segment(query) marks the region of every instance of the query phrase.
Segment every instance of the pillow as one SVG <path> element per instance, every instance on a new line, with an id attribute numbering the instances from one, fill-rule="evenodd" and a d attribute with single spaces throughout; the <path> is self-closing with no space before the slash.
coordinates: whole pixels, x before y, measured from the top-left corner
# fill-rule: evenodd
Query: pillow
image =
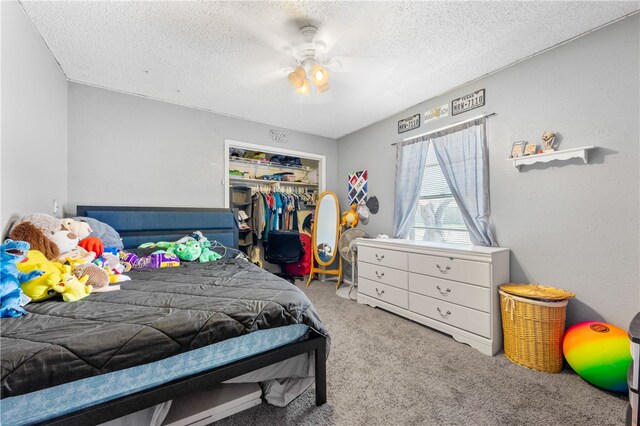
<path id="1" fill-rule="evenodd" d="M 89 217 L 73 217 L 74 220 L 80 221 L 88 223 L 93 231 L 90 235 L 97 237 L 102 241 L 105 248 L 116 248 L 120 250 L 124 248 L 121 238 L 117 231 L 109 225 L 105 223 Z"/>

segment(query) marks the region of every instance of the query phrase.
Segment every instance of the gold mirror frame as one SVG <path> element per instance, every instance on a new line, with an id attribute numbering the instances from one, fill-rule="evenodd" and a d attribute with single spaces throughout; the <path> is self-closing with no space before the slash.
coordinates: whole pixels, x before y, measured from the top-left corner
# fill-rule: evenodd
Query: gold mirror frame
<path id="1" fill-rule="evenodd" d="M 338 244 L 340 228 L 340 215 L 338 199 L 335 193 L 326 190 L 325 192 L 321 193 L 317 200 L 316 205 L 312 235 L 312 240 L 313 252 L 316 264 L 323 266 L 330 266 L 335 260 L 336 255 L 338 255 Z M 320 215 L 319 214 L 322 201 L 326 197 L 331 197 L 334 199 L 336 208 L 336 224 L 335 239 L 332 246 L 332 256 L 327 262 L 320 259 L 318 251 L 317 238 L 318 227 Z"/>
<path id="2" fill-rule="evenodd" d="M 338 279 L 336 289 L 340 286 L 342 273 L 342 258 L 338 251 L 338 244 L 341 230 L 340 221 L 340 208 L 337 196 L 334 192 L 326 191 L 319 195 L 316 204 L 312 233 L 312 244 L 313 252 L 311 269 L 306 287 L 308 287 L 316 274 L 337 275 Z M 329 261 L 324 261 L 320 259 L 317 246 L 317 234 L 319 214 L 322 200 L 326 196 L 334 197 L 336 212 L 336 228 L 335 239 L 333 247 L 333 255 Z M 318 266 L 326 267 L 335 262 L 336 255 L 339 260 L 338 269 L 322 269 Z"/>

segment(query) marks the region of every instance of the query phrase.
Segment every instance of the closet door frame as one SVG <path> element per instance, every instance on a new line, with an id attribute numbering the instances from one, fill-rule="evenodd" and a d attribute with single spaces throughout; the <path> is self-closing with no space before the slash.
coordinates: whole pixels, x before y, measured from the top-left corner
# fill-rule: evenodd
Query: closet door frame
<path id="1" fill-rule="evenodd" d="M 311 153 L 293 150 L 267 145 L 256 144 L 229 139 L 225 139 L 224 144 L 224 177 L 223 181 L 224 189 L 224 208 L 230 208 L 229 191 L 230 184 L 229 173 L 229 158 L 231 148 L 236 148 L 257 151 L 267 152 L 271 154 L 294 156 L 310 160 L 318 161 L 318 194 L 323 193 L 326 189 L 326 156 L 318 154 Z"/>

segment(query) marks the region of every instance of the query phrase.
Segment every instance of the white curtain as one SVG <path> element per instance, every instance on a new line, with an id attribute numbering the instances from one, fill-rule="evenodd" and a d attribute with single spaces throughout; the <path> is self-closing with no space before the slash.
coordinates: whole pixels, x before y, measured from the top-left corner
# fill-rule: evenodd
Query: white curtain
<path id="1" fill-rule="evenodd" d="M 415 215 L 429 144 L 429 140 L 425 137 L 424 139 L 412 140 L 407 143 L 398 143 L 396 156 L 395 199 L 393 227 L 393 237 L 405 239 L 409 237 L 412 228 L 414 224 Z"/>
<path id="2" fill-rule="evenodd" d="M 483 117 L 431 135 L 434 150 L 440 166 L 454 198 L 459 207 L 468 230 L 472 244 L 483 246 L 497 246 L 497 242 L 493 236 L 490 227 L 489 169 L 488 152 L 486 138 L 486 118 Z"/>

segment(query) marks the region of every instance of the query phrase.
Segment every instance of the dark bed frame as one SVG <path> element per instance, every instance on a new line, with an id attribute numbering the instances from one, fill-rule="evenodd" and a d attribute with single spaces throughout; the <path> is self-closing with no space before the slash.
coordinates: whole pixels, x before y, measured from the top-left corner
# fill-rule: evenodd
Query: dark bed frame
<path id="1" fill-rule="evenodd" d="M 161 403 L 186 394 L 203 390 L 228 380 L 287 359 L 306 353 L 314 352 L 315 368 L 315 389 L 316 405 L 320 406 L 326 403 L 326 337 L 311 330 L 308 340 L 289 344 L 248 358 L 188 377 L 163 384 L 157 387 L 83 409 L 39 424 L 67 426 L 72 425 L 85 426 L 106 422 Z"/>
<path id="2" fill-rule="evenodd" d="M 315 368 L 315 394 L 317 407 L 326 403 L 326 362 L 327 338 L 311 329 L 308 338 L 216 368 L 163 384 L 153 388 L 89 407 L 39 424 L 56 425 L 88 425 L 106 422 L 193 392 L 201 391 L 231 379 L 273 364 L 307 353 L 314 352 Z M 203 232 L 232 238 L 236 246 L 238 232 L 234 214 L 230 209 L 133 207 L 109 206 L 77 206 L 77 215 L 92 217 L 110 224 L 120 233 L 134 241 L 137 236 L 148 238 L 152 236 L 181 235 L 194 231 L 189 224 L 189 216 L 193 214 L 212 222 L 211 227 Z M 162 212 L 161 218 L 154 218 L 151 224 L 139 218 L 149 218 L 149 213 Z M 126 230 L 119 229 L 116 223 L 123 223 L 120 219 L 124 219 Z M 145 223 L 138 228 L 132 230 L 131 223 Z M 169 219 L 164 218 L 168 212 L 177 214 Z M 227 223 L 220 227 L 215 223 Z M 109 223 L 111 218 L 119 219 Z M 181 218 L 176 223 L 176 217 Z"/>

